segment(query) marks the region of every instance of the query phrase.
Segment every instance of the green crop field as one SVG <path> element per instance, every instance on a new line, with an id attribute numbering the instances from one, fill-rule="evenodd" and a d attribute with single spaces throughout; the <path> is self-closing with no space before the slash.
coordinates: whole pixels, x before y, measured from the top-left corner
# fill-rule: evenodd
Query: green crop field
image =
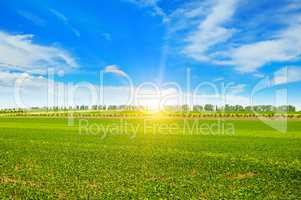
<path id="1" fill-rule="evenodd" d="M 6 118 L 2 117 L 0 123 L 0 198 L 21 198 L 36 199 L 47 198 L 51 199 L 55 198 L 118 199 L 219 199 L 301 199 L 301 121 L 295 120 L 288 121 L 288 133 L 280 133 L 261 122 L 253 119 L 241 119 L 222 121 L 213 120 L 151 119 L 146 120 L 140 119 L 99 119 L 75 120 L 73 126 L 68 126 L 67 119 L 61 118 L 33 117 L 16 117 Z M 202 125 L 202 129 L 197 129 L 195 125 Z"/>

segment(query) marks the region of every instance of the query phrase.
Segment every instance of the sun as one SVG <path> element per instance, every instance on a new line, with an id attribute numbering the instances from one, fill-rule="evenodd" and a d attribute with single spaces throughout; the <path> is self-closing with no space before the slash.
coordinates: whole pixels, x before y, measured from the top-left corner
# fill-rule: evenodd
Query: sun
<path id="1" fill-rule="evenodd" d="M 153 113 L 157 113 L 160 112 L 161 109 L 160 104 L 160 100 L 158 99 L 145 99 L 143 100 L 142 100 L 138 103 L 142 106 L 146 108 L 147 112 Z"/>
<path id="2" fill-rule="evenodd" d="M 161 108 L 160 110 L 160 101 L 158 100 L 148 100 L 150 101 L 146 101 L 147 105 L 147 108 L 149 112 L 155 113 L 160 112 Z"/>

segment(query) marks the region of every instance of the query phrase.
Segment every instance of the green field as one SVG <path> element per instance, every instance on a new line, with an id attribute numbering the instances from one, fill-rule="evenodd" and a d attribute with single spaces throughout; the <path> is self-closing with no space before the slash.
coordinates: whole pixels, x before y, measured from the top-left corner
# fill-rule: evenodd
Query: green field
<path id="1" fill-rule="evenodd" d="M 260 121 L 243 119 L 230 120 L 220 123 L 226 125 L 232 124 L 235 131 L 231 134 L 223 134 L 214 128 L 217 134 L 211 133 L 199 132 L 194 129 L 187 133 L 183 132 L 186 125 L 196 123 L 192 120 L 184 121 L 180 119 L 148 119 L 146 125 L 143 119 L 89 119 L 90 128 L 99 132 L 79 132 L 79 121 L 75 119 L 74 126 L 68 126 L 67 120 L 62 118 L 32 117 L 22 118 L 0 118 L 0 197 L 9 199 L 14 198 L 26 198 L 31 199 L 51 198 L 129 199 L 254 199 L 301 199 L 301 121 L 295 120 L 288 121 L 288 132 L 284 134 L 274 130 Z M 196 121 L 200 124 L 216 124 L 217 120 L 204 120 Z M 106 125 L 108 133 L 104 134 L 104 129 L 97 129 L 97 125 Z M 166 127 L 173 127 L 172 131 L 167 131 Z"/>

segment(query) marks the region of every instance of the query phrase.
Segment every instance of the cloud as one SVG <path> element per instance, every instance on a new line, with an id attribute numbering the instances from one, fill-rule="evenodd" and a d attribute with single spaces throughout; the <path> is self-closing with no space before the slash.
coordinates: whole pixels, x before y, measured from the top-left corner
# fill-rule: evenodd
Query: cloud
<path id="1" fill-rule="evenodd" d="M 298 0 L 291 0 L 284 9 L 286 11 L 297 11 L 297 10 L 301 9 L 301 2 Z"/>
<path id="2" fill-rule="evenodd" d="M 28 75 L 30 74 L 24 73 L 18 73 L 2 72 L 0 70 L 0 86 L 13 86 L 16 79 L 20 77 L 24 78 L 28 79 L 26 78 L 30 79 L 32 76 Z"/>
<path id="3" fill-rule="evenodd" d="M 204 1 L 200 2 L 198 1 L 194 1 L 196 2 L 189 3 L 175 10 L 170 16 L 170 17 L 175 18 L 180 18 L 189 19 L 198 18 L 201 16 L 205 16 L 207 15 L 209 11 L 208 10 L 211 5 L 209 5 L 208 1 Z"/>
<path id="4" fill-rule="evenodd" d="M 250 44 L 242 45 L 239 47 L 231 50 L 224 54 L 228 59 L 223 63 L 225 64 L 234 65 L 237 70 L 243 72 L 254 72 L 263 66 L 272 62 L 278 62 L 291 61 L 299 59 L 301 54 L 301 22 L 294 24 L 290 25 L 287 29 L 281 31 L 277 34 L 271 36 L 273 39 L 255 42 Z M 298 16 L 300 21 L 301 20 L 301 16 Z"/>
<path id="5" fill-rule="evenodd" d="M 245 88 L 244 84 L 234 85 L 225 95 L 217 93 L 217 94 L 212 93 L 204 95 L 188 93 L 180 91 L 174 88 L 165 88 L 160 90 L 158 94 L 155 88 L 141 87 L 135 86 L 132 91 L 129 86 L 103 86 L 100 91 L 100 86 L 85 82 L 73 83 L 66 83 L 50 80 L 46 77 L 31 75 L 26 73 L 8 72 L 0 72 L 0 89 L 1 93 L 0 100 L 0 108 L 14 108 L 18 107 L 23 108 L 48 106 L 49 107 L 55 106 L 66 107 L 78 105 L 86 105 L 90 106 L 95 105 L 136 105 L 153 106 L 161 103 L 161 106 L 168 105 L 176 105 L 189 104 L 188 99 L 195 105 L 199 105 L 212 104 L 221 106 L 226 104 L 237 105 L 250 105 L 251 102 L 249 97 L 242 95 L 237 94 Z M 300 68 L 294 67 L 288 67 L 288 79 L 282 78 L 287 76 L 284 68 L 274 75 L 275 84 L 282 84 L 296 81 L 300 81 Z M 269 97 L 265 97 L 258 102 L 258 104 L 270 104 L 274 101 Z M 103 94 L 98 92 L 103 90 Z M 15 86 L 19 84 L 20 88 Z M 132 99 L 131 103 L 128 99 Z M 295 103 L 296 105 L 300 103 Z"/>
<path id="6" fill-rule="evenodd" d="M 26 11 L 18 11 L 18 14 L 29 21 L 30 21 L 36 25 L 39 26 L 44 26 L 46 25 L 46 21 L 40 17 L 36 15 L 33 14 L 33 13 Z"/>
<path id="7" fill-rule="evenodd" d="M 111 73 L 115 74 L 119 76 L 126 77 L 127 77 L 129 76 L 116 65 L 108 65 L 110 66 L 106 66 L 104 70 L 105 73 Z"/>
<path id="8" fill-rule="evenodd" d="M 50 107 L 55 106 L 65 106 L 84 105 L 82 104 L 91 105 L 96 102 L 90 94 L 89 87 L 92 85 L 86 85 L 82 84 L 77 86 L 71 87 L 72 83 L 67 84 L 62 82 L 58 82 L 41 76 L 30 75 L 26 73 L 8 72 L 0 72 L 0 88 L 1 92 L 0 101 L 0 108 L 20 108 L 41 107 L 46 106 Z M 97 91 L 95 86 L 94 93 Z"/>
<path id="9" fill-rule="evenodd" d="M 188 56 L 196 60 L 200 61 L 204 61 L 209 59 L 207 55 L 208 51 L 212 47 L 218 44 L 226 41 L 233 35 L 234 31 L 233 29 L 225 28 L 223 25 L 231 19 L 236 9 L 238 1 L 234 0 L 218 0 L 211 10 L 207 15 L 204 20 L 199 23 L 197 29 L 189 34 L 186 39 L 187 44 L 184 48 L 183 53 Z M 202 13 L 202 9 L 194 11 L 193 15 L 191 16 L 195 16 Z"/>
<path id="10" fill-rule="evenodd" d="M 253 11 L 260 9 L 261 3 L 247 4 L 239 0 L 215 0 L 213 1 L 194 1 L 183 4 L 169 15 L 170 22 L 168 28 L 168 39 L 175 41 L 172 44 L 181 49 L 179 52 L 199 62 L 207 62 L 212 64 L 229 66 L 242 73 L 258 73 L 257 70 L 273 62 L 287 62 L 299 60 L 301 55 L 301 16 L 299 10 L 301 7 L 300 1 L 292 1 L 284 6 L 274 6 L 259 13 Z M 249 12 L 250 18 L 243 18 L 244 14 Z"/>
<path id="11" fill-rule="evenodd" d="M 273 84 L 274 85 L 288 84 L 289 83 L 297 82 L 301 81 L 301 68 L 297 66 L 291 66 L 289 67 L 284 67 L 274 73 Z"/>
<path id="12" fill-rule="evenodd" d="M 254 73 L 252 74 L 254 78 L 264 78 L 266 76 L 264 74 L 260 73 Z"/>
<path id="13" fill-rule="evenodd" d="M 216 82 L 222 81 L 226 78 L 222 77 L 218 77 L 216 78 L 215 78 L 211 81 Z"/>
<path id="14" fill-rule="evenodd" d="M 228 89 L 228 93 L 234 95 L 234 94 L 238 94 L 244 92 L 246 87 L 246 84 L 240 84 L 232 86 Z"/>
<path id="15" fill-rule="evenodd" d="M 100 85 L 95 85 L 87 82 L 69 83 L 60 82 L 40 76 L 32 75 L 26 73 L 10 72 L 0 72 L 0 89 L 1 93 L 0 98 L 0 108 L 19 108 L 42 107 L 46 106 L 49 107 L 57 106 L 62 107 L 66 107 L 80 105 L 85 105 L 89 106 L 96 105 L 122 105 L 129 104 L 128 102 L 131 96 L 136 93 L 131 93 L 132 90 L 127 86 L 104 86 L 100 89 Z M 98 92 L 102 91 L 102 93 Z"/>
<path id="16" fill-rule="evenodd" d="M 152 14 L 156 16 L 162 17 L 162 19 L 163 23 L 167 23 L 170 20 L 168 16 L 158 4 L 158 2 L 161 0 L 124 0 L 125 2 L 132 3 L 139 6 L 143 7 L 147 7 L 151 8 L 153 12 Z"/>
<path id="17" fill-rule="evenodd" d="M 168 17 L 169 19 L 167 26 L 167 31 L 168 37 L 173 38 L 174 38 L 177 33 L 183 31 L 187 31 L 191 34 L 193 33 L 192 30 L 197 30 L 197 28 L 202 20 L 207 16 L 210 11 L 212 6 L 212 2 L 208 1 L 194 1 L 186 3 L 185 3 L 170 13 Z M 183 37 L 184 36 L 181 36 L 181 41 Z"/>
<path id="18" fill-rule="evenodd" d="M 51 69 L 60 70 L 58 69 L 68 70 L 73 67 L 77 67 L 77 64 L 74 58 L 67 52 L 62 49 L 50 46 L 46 46 L 42 45 L 34 44 L 32 40 L 34 36 L 32 35 L 13 35 L 0 31 L 0 69 L 5 70 L 17 70 L 30 73 L 36 73 L 41 74 L 46 73 L 47 69 Z"/>
<path id="19" fill-rule="evenodd" d="M 95 105 L 139 105 L 148 106 L 154 103 L 164 105 L 177 105 L 186 104 L 187 97 L 192 98 L 191 94 L 183 93 L 172 88 L 166 88 L 159 91 L 159 97 L 156 89 L 150 90 L 151 88 L 135 86 L 132 91 L 129 86 L 103 86 L 101 90 L 99 85 L 96 85 L 85 82 L 73 83 L 66 83 L 50 80 L 46 77 L 32 75 L 24 73 L 10 72 L 0 72 L 0 88 L 1 92 L 0 101 L 0 108 L 20 108 L 41 107 L 46 106 L 50 107 L 55 106 L 66 107 L 80 105 L 86 105 L 90 106 Z M 229 104 L 248 104 L 249 99 L 246 97 L 232 94 L 228 94 L 224 97 L 220 95 L 213 95 L 196 95 L 194 98 L 194 104 L 206 104 L 208 103 L 220 105 Z"/>
<path id="20" fill-rule="evenodd" d="M 80 37 L 81 34 L 80 33 L 78 29 L 77 31 L 76 27 L 75 29 L 73 25 L 71 25 L 68 19 L 65 15 L 58 11 L 54 9 L 50 9 L 50 12 L 55 16 L 67 26 L 75 35 L 75 36 Z"/>

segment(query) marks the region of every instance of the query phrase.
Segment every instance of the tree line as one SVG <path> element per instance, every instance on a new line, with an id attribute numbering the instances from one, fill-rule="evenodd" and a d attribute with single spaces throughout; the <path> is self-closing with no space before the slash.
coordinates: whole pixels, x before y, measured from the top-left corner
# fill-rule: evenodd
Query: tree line
<path id="1" fill-rule="evenodd" d="M 186 104 L 187 105 L 180 105 L 176 106 L 176 105 L 165 106 L 161 111 L 176 112 L 234 112 L 297 112 L 296 107 L 292 105 L 283 105 L 279 106 L 265 105 L 245 106 L 239 105 L 231 105 L 219 106 L 211 104 L 199 105 L 190 106 Z M 82 106 L 68 107 L 34 107 L 27 109 L 1 109 L 0 112 L 5 113 L 11 113 L 9 112 L 20 113 L 30 111 L 73 111 L 71 110 L 80 111 L 87 111 L 91 110 L 96 111 L 146 111 L 150 108 L 141 106 L 113 105 L 95 105 L 91 106 L 81 105 Z"/>

